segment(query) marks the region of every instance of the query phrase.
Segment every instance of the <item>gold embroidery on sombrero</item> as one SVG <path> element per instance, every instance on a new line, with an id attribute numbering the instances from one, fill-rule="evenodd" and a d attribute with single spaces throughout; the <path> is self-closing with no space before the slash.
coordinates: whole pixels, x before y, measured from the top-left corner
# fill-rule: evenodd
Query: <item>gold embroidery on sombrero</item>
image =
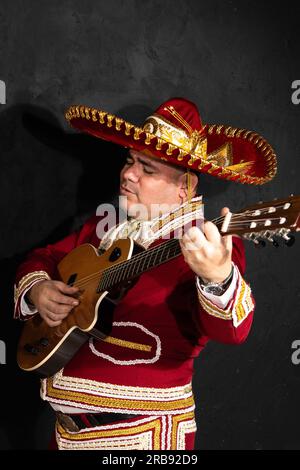
<path id="1" fill-rule="evenodd" d="M 143 127 L 144 130 L 169 143 L 171 146 L 174 145 L 174 149 L 177 148 L 185 152 L 195 159 L 206 159 L 207 153 L 207 140 L 202 133 L 205 127 L 205 125 L 201 131 L 194 130 L 190 127 L 190 134 L 176 126 L 164 117 L 154 114 L 147 118 Z M 169 149 L 167 152 L 168 155 L 173 153 Z M 180 160 L 183 158 L 177 158 Z"/>
<path id="2" fill-rule="evenodd" d="M 207 161 L 223 167 L 227 167 L 232 164 L 232 146 L 230 142 L 227 142 L 212 152 L 207 156 Z"/>
<path id="3" fill-rule="evenodd" d="M 119 135 L 127 136 L 121 145 L 141 150 L 140 143 L 149 146 L 149 150 L 159 150 L 159 156 L 155 151 L 155 156 L 162 160 L 199 171 L 211 174 L 215 177 L 247 184 L 261 185 L 269 181 L 275 176 L 277 171 L 276 158 L 274 151 L 267 141 L 257 133 L 246 129 L 240 129 L 230 126 L 212 124 L 207 124 L 200 129 L 193 129 L 189 123 L 176 110 L 178 99 L 171 98 L 158 107 L 154 113 L 144 123 L 143 128 L 127 122 L 113 114 L 100 110 L 80 105 L 70 107 L 66 112 L 65 117 L 72 126 L 82 131 L 113 142 L 117 139 L 119 144 Z M 208 162 L 207 157 L 207 142 L 214 134 L 218 135 L 223 142 L 229 139 L 233 142 L 238 139 L 241 146 L 239 151 L 245 154 L 245 161 L 240 161 L 238 155 L 234 156 L 235 165 L 221 166 L 214 161 Z M 189 102 L 181 98 L 180 102 L 183 109 L 192 113 L 201 120 L 200 114 L 195 105 L 191 109 Z M 180 123 L 181 127 L 177 127 L 166 118 L 167 111 Z M 252 164 L 247 163 L 247 155 L 250 156 L 255 155 Z M 162 127 L 153 123 L 159 119 Z M 205 127 L 208 136 L 201 135 Z M 249 146 L 253 147 L 249 154 Z M 179 140 L 176 144 L 176 135 Z M 243 140 L 247 141 L 245 147 Z M 86 123 L 81 122 L 86 119 Z"/>
<path id="4" fill-rule="evenodd" d="M 227 169 L 243 174 L 247 172 L 248 175 L 249 173 L 249 171 L 253 168 L 254 162 L 252 161 L 245 162 L 241 161 L 241 163 L 233 165 L 228 166 Z"/>

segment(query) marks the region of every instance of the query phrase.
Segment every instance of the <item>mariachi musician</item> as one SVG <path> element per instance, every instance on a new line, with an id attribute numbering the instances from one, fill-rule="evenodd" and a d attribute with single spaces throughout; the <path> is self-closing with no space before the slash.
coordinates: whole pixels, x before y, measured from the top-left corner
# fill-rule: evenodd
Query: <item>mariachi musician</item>
<path id="1" fill-rule="evenodd" d="M 196 193 L 199 173 L 208 173 L 216 177 L 247 184 L 262 184 L 272 179 L 276 172 L 276 157 L 270 145 L 256 133 L 222 125 L 203 125 L 196 105 L 187 99 L 172 98 L 162 104 L 138 127 L 102 110 L 80 106 L 71 106 L 65 117 L 74 128 L 128 148 L 127 158 L 120 174 L 120 195 L 126 197 L 128 217 L 98 237 L 99 217 L 93 215 L 79 230 L 54 244 L 33 250 L 19 267 L 16 280 L 15 317 L 25 321 L 39 314 L 52 329 L 58 327 L 78 304 L 79 287 L 69 285 L 57 279 L 56 265 L 72 250 L 82 244 L 89 243 L 104 253 L 117 239 L 129 237 L 147 250 L 159 244 L 167 237 L 172 237 L 179 229 L 188 226 L 180 239 L 181 255 L 142 274 L 116 305 L 108 334 L 104 340 L 89 338 L 62 370 L 41 381 L 41 397 L 50 403 L 57 415 L 55 436 L 57 449 L 163 449 L 193 449 L 196 429 L 192 383 L 194 360 L 210 339 L 224 343 L 240 344 L 247 338 L 252 323 L 254 301 L 249 284 L 244 280 L 245 256 L 242 239 L 236 236 L 222 236 L 214 223 L 207 221 L 200 227 L 192 221 L 203 219 L 202 197 Z M 222 208 L 222 216 L 230 214 L 228 208 Z M 152 212 L 155 207 L 160 207 L 160 213 Z M 136 207 L 145 209 L 137 215 Z"/>

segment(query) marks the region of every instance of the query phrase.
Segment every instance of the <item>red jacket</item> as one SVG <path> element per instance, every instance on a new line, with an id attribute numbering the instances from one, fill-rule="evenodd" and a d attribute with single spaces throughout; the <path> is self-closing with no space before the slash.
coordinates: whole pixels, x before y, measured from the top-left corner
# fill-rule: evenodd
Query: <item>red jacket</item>
<path id="1" fill-rule="evenodd" d="M 245 268 L 245 257 L 243 243 L 239 237 L 233 237 L 233 247 L 232 260 L 240 272 L 237 288 L 233 298 L 224 310 L 218 308 L 199 293 L 195 281 L 195 275 L 181 256 L 142 274 L 115 309 L 110 342 L 92 341 L 85 343 L 57 378 L 44 380 L 42 394 L 45 399 L 71 405 L 99 409 L 110 409 L 110 406 L 107 401 L 92 400 L 98 383 L 129 387 L 162 388 L 185 386 L 191 382 L 194 360 L 210 339 L 225 343 L 241 343 L 247 338 L 252 322 L 254 303 L 250 288 L 243 279 Z M 99 244 L 95 229 L 99 217 L 91 217 L 81 229 L 53 245 L 33 250 L 18 269 L 16 283 L 17 288 L 15 316 L 24 319 L 20 310 L 20 300 L 25 290 L 40 276 L 45 278 L 45 272 L 50 278 L 55 279 L 57 265 L 64 256 L 78 245 L 89 242 L 97 248 Z M 123 408 L 115 397 L 111 409 Z"/>

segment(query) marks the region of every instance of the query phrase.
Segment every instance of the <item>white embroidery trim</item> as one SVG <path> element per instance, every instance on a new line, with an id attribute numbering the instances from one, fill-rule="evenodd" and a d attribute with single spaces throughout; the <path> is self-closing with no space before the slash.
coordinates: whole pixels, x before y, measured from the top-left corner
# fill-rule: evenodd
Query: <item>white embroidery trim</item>
<path id="1" fill-rule="evenodd" d="M 109 361 L 119 365 L 128 365 L 141 364 L 154 363 L 158 360 L 161 355 L 161 342 L 159 337 L 147 329 L 143 326 L 134 322 L 113 322 L 113 326 L 135 327 L 138 328 L 147 334 L 155 339 L 156 343 L 156 353 L 154 357 L 149 359 L 136 359 L 127 361 L 119 360 L 107 354 L 102 353 L 95 348 L 93 338 L 90 338 L 89 343 L 89 347 L 92 353 Z"/>
<path id="2" fill-rule="evenodd" d="M 166 400 L 168 401 L 174 399 L 186 398 L 192 395 L 192 387 L 191 382 L 181 386 L 170 387 L 166 388 L 148 387 L 125 386 L 88 379 L 81 379 L 76 377 L 64 376 L 63 373 L 63 369 L 56 373 L 53 379 L 53 387 L 64 390 L 70 390 L 82 392 L 88 391 L 89 393 L 98 395 L 100 391 L 102 396 L 111 397 L 131 398 L 138 396 L 143 400 L 149 400 L 152 396 L 156 400 Z M 48 379 L 42 379 L 42 382 L 46 382 Z"/>

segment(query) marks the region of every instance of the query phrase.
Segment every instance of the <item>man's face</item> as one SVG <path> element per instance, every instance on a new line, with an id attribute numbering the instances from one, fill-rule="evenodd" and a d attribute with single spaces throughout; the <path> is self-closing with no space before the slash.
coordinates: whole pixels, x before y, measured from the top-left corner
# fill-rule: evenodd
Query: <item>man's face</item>
<path id="1" fill-rule="evenodd" d="M 142 219 L 150 219 L 157 216 L 160 213 L 168 212 L 183 202 L 182 197 L 182 176 L 184 171 L 145 154 L 135 150 L 130 150 L 128 154 L 126 162 L 120 174 L 120 195 L 127 197 L 127 209 L 128 215 Z M 144 207 L 143 214 L 135 209 L 137 204 L 141 204 Z M 165 205 L 158 210 L 157 205 Z M 169 211 L 167 206 L 170 206 Z"/>

